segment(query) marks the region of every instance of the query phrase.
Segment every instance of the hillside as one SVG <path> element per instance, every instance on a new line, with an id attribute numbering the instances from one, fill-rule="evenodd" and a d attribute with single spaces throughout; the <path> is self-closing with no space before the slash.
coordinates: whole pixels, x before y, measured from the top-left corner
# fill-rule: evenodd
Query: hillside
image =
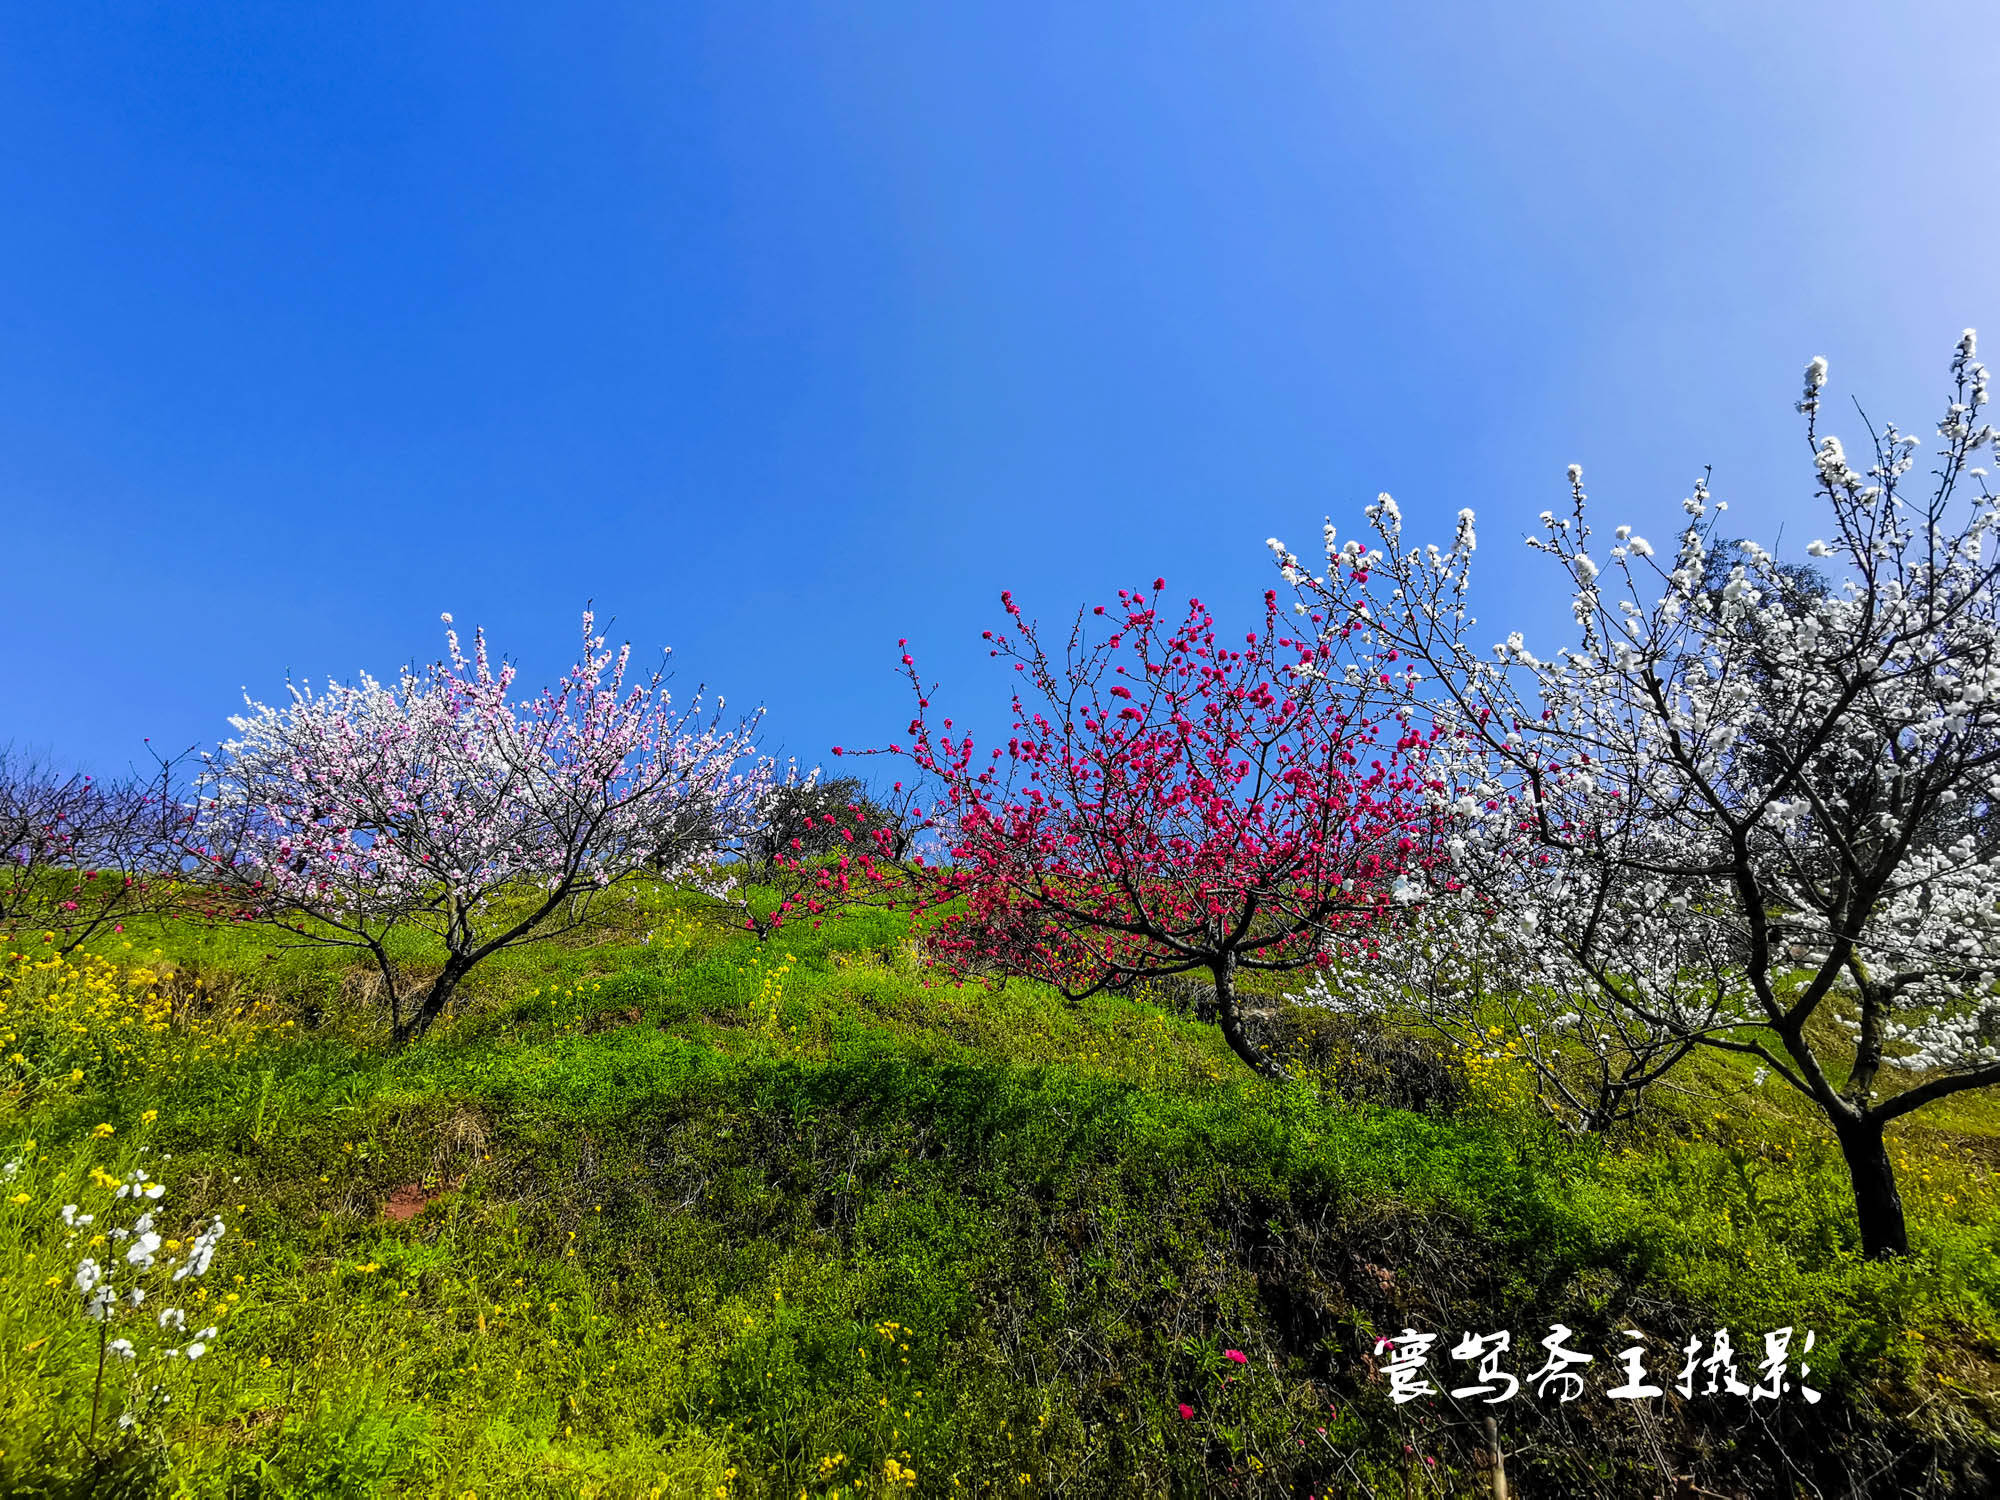
<path id="1" fill-rule="evenodd" d="M 0 1023 L 0 1161 L 13 1161 L 0 1221 L 0 1488 L 10 1495 L 1369 1495 L 1486 1494 L 1484 1415 L 1494 1412 L 1514 1494 L 1980 1494 L 2000 1476 L 1999 1110 L 1986 1098 L 1926 1117 L 1896 1138 L 1917 1256 L 1885 1266 L 1857 1258 L 1845 1173 L 1829 1139 L 1748 1073 L 1708 1064 L 1624 1135 L 1575 1142 L 1540 1123 L 1504 1054 L 1462 1073 L 1406 1039 L 1285 1023 L 1316 1065 L 1289 1086 L 1254 1078 L 1178 995 L 1105 996 L 1072 1008 L 1032 985 L 954 986 L 899 917 L 864 912 L 755 943 L 699 898 L 648 889 L 618 903 L 587 937 L 496 956 L 425 1042 L 393 1052 L 366 973 L 325 952 L 279 950 L 265 931 L 166 921 L 60 961 L 34 932 L 12 935 Z M 130 1211 L 110 1183 L 163 1185 L 153 1210 L 174 1251 L 214 1215 L 227 1225 L 188 1316 L 217 1330 L 196 1359 L 159 1359 L 158 1299 L 120 1313 L 136 1358 L 108 1358 L 95 1446 L 89 1438 L 101 1340 L 74 1282 L 81 1257 L 125 1263 L 92 1237 Z M 1375 1341 L 1408 1328 L 1441 1334 L 1429 1369 L 1447 1385 L 1460 1332 L 1513 1330 L 1512 1371 L 1529 1375 L 1554 1322 L 1596 1358 L 1581 1400 L 1390 1401 Z M 1750 1380 L 1767 1329 L 1816 1330 L 1812 1380 L 1826 1399 L 1608 1401 L 1628 1327 L 1643 1330 L 1654 1380 L 1670 1384 L 1688 1336 L 1731 1328 Z M 100 1217 L 69 1229 L 63 1204 Z"/>

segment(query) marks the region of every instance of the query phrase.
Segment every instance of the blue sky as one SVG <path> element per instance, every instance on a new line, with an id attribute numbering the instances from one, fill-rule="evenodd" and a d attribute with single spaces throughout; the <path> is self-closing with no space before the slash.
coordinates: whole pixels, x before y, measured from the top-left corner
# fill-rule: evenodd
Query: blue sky
<path id="1" fill-rule="evenodd" d="M 1812 354 L 1878 418 L 1929 422 L 1958 329 L 2000 325 L 1989 81 L 2000 12 L 1846 5 L 962 6 L 91 5 L 69 0 L 0 11 L 0 735 L 100 769 L 221 734 L 242 693 L 438 655 L 441 610 L 478 623 L 538 681 L 560 668 L 586 597 L 641 646 L 674 645 L 678 679 L 768 707 L 772 742 L 803 757 L 893 737 L 908 715 L 894 644 L 907 635 L 962 717 L 988 723 L 1006 685 L 978 642 L 1006 586 L 1045 619 L 1165 573 L 1173 590 L 1248 605 L 1270 580 L 1264 537 L 1308 541 L 1328 513 L 1349 532 L 1378 489 L 1396 493 L 1413 535 L 1444 537 L 1460 505 L 1481 513 L 1481 627 L 1551 638 L 1562 606 L 1517 540 L 1578 460 L 1604 516 L 1663 534 L 1704 463 L 1746 534 L 1808 538 L 1810 469 L 1791 403 Z"/>

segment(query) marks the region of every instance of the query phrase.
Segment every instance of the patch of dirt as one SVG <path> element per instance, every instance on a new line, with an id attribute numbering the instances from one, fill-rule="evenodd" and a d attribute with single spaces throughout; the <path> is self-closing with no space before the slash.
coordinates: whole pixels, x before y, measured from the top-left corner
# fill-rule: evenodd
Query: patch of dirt
<path id="1" fill-rule="evenodd" d="M 451 1179 L 435 1189 L 428 1190 L 419 1182 L 406 1183 L 391 1190 L 384 1204 L 383 1215 L 396 1223 L 406 1223 L 463 1182 L 463 1176 Z"/>
<path id="2" fill-rule="evenodd" d="M 386 1200 L 383 1210 L 385 1216 L 399 1223 L 408 1221 L 427 1207 L 430 1200 L 421 1184 L 409 1183 L 393 1189 Z"/>
<path id="3" fill-rule="evenodd" d="M 581 1030 L 586 1034 L 593 1034 L 637 1023 L 644 1018 L 642 1010 L 636 1007 L 620 1009 L 609 1009 L 592 1016 L 582 1023 Z"/>

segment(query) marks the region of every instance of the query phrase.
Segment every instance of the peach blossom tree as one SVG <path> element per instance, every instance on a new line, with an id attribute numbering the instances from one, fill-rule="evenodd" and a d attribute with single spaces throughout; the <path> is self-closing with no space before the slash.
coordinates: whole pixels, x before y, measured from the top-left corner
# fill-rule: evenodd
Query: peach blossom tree
<path id="1" fill-rule="evenodd" d="M 751 828 L 772 767 L 755 756 L 756 715 L 728 725 L 696 703 L 677 707 L 667 689 L 663 667 L 629 682 L 631 647 L 610 649 L 586 610 L 581 653 L 555 686 L 529 698 L 514 696 L 515 668 L 494 663 L 481 633 L 468 656 L 448 629 L 448 658 L 386 685 L 364 674 L 356 684 L 297 685 L 282 707 L 252 701 L 202 778 L 192 826 L 197 852 L 209 873 L 231 888 L 245 913 L 274 924 L 302 943 L 355 948 L 369 956 L 386 985 L 397 1044 L 423 1036 L 477 964 L 504 948 L 555 936 L 584 922 L 596 897 L 629 876 L 693 880 Z M 411 977 L 396 935 L 425 933 L 443 954 L 437 973 Z"/>

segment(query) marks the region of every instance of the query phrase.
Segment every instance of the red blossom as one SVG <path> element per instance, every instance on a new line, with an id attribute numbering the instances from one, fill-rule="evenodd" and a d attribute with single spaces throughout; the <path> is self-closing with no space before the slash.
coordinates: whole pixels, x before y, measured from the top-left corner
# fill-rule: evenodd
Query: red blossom
<path id="1" fill-rule="evenodd" d="M 1122 590 L 1109 635 L 1093 640 L 1082 612 L 1062 651 L 1049 651 L 1011 593 L 1001 596 L 1015 633 L 986 637 L 1019 675 L 1004 745 L 976 754 L 973 737 L 927 719 L 931 690 L 906 655 L 903 666 L 919 702 L 908 745 L 887 748 L 912 760 L 936 791 L 931 821 L 950 841 L 949 866 L 899 869 L 913 906 L 942 910 L 930 946 L 958 974 L 1012 973 L 1046 982 L 1072 998 L 1192 971 L 1214 978 L 1219 1022 L 1234 1051 L 1260 1073 L 1281 1078 L 1284 1068 L 1247 1035 L 1236 1002 L 1237 973 L 1319 969 L 1369 956 L 1376 926 L 1396 916 L 1390 886 L 1433 860 L 1423 765 L 1432 735 L 1414 716 L 1409 683 L 1393 681 L 1357 635 L 1283 641 L 1274 594 L 1264 594 L 1264 625 L 1238 651 L 1218 645 L 1214 617 L 1196 600 L 1176 624 L 1138 593 Z"/>

